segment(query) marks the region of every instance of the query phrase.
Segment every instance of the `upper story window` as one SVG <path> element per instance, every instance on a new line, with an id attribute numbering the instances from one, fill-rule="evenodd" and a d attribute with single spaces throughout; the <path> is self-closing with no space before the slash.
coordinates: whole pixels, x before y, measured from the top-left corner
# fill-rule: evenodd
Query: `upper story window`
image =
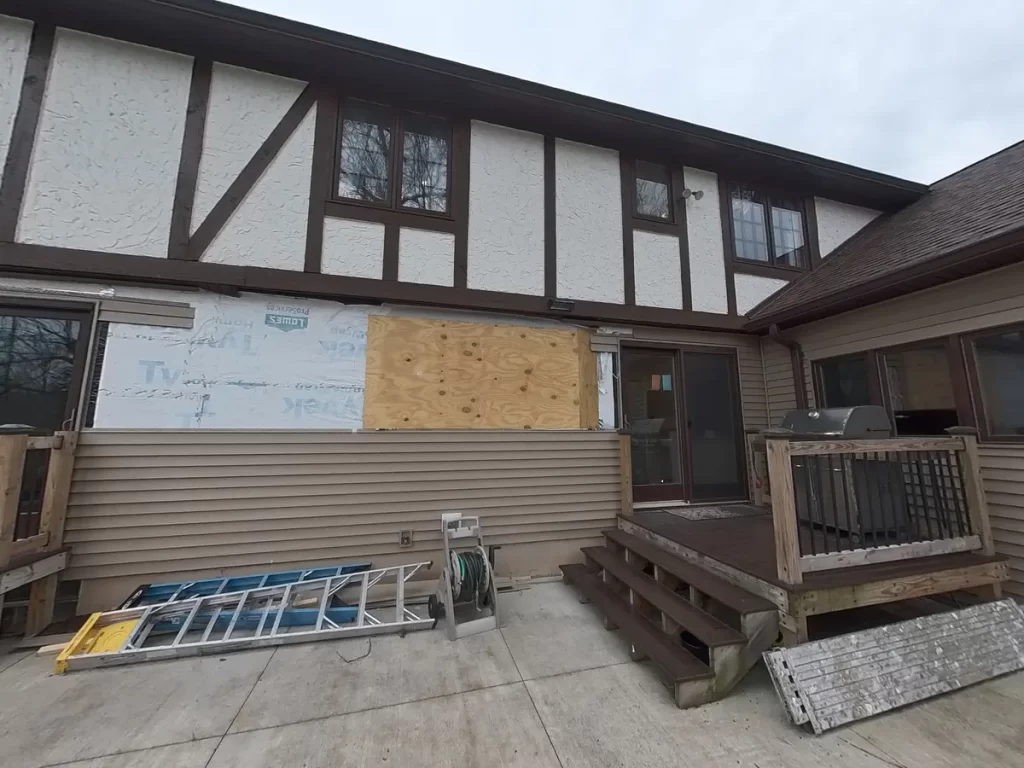
<path id="1" fill-rule="evenodd" d="M 341 109 L 340 153 L 337 193 L 338 197 L 391 208 L 440 214 L 448 213 L 450 196 L 451 128 L 446 120 L 417 113 L 399 113 L 385 107 L 364 102 L 345 101 Z"/>
<path id="2" fill-rule="evenodd" d="M 635 169 L 634 215 L 640 218 L 666 222 L 672 222 L 672 192 L 671 175 L 667 167 L 643 161 L 636 161 Z"/>
<path id="3" fill-rule="evenodd" d="M 809 261 L 805 220 L 802 201 L 773 194 L 745 185 L 734 184 L 729 187 L 729 212 L 733 242 L 733 256 L 737 260 L 771 266 L 794 269 L 806 269 Z"/>

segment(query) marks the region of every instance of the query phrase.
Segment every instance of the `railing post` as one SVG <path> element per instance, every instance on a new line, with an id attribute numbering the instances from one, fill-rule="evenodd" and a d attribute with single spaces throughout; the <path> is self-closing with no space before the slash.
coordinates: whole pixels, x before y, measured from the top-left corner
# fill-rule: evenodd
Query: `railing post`
<path id="1" fill-rule="evenodd" d="M 765 507 L 770 501 L 770 485 L 767 471 L 764 439 L 761 436 L 761 430 L 754 428 L 747 428 L 745 432 L 747 437 L 747 449 L 749 460 L 749 470 L 755 481 L 751 491 L 751 496 L 754 506 Z"/>
<path id="2" fill-rule="evenodd" d="M 790 452 L 792 433 L 786 430 L 767 430 L 762 433 L 765 437 L 769 480 L 771 489 L 772 512 L 778 576 L 781 581 L 787 584 L 798 584 L 802 582 L 798 523 L 791 456 Z"/>
<path id="3" fill-rule="evenodd" d="M 28 436 L 24 434 L 0 435 L 0 571 L 5 570 L 10 562 L 14 539 L 27 446 Z"/>
<path id="4" fill-rule="evenodd" d="M 971 427 L 951 427 L 946 430 L 950 435 L 961 438 L 964 444 L 964 450 L 961 458 L 963 471 L 965 497 L 973 531 L 980 538 L 982 554 L 994 556 L 995 552 L 983 482 L 981 475 L 977 442 L 978 430 Z"/>
<path id="5" fill-rule="evenodd" d="M 62 547 L 74 459 L 78 436 L 76 432 L 56 433 L 62 437 L 61 447 L 52 449 L 46 479 L 40 518 L 40 533 L 48 534 L 47 549 L 57 549 Z M 32 583 L 25 627 L 25 636 L 32 636 L 41 632 L 52 622 L 56 599 L 58 575 L 53 574 Z"/>
<path id="6" fill-rule="evenodd" d="M 619 439 L 620 457 L 621 508 L 622 515 L 626 517 L 633 516 L 632 462 L 631 453 L 631 434 L 621 429 L 618 434 Z"/>

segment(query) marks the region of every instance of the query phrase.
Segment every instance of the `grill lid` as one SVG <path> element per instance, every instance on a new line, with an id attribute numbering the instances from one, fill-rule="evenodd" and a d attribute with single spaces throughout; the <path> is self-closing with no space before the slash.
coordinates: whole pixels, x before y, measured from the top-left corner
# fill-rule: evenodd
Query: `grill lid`
<path id="1" fill-rule="evenodd" d="M 884 438 L 891 437 L 892 431 L 887 412 L 884 408 L 872 405 L 843 408 L 806 409 L 789 411 L 783 419 L 781 427 L 801 435 L 814 435 L 856 438 Z"/>

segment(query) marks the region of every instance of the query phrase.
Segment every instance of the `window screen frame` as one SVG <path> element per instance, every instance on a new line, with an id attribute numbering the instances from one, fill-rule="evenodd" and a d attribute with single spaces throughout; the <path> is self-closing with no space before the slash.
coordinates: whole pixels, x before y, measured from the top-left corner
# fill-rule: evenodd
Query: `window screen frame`
<path id="1" fill-rule="evenodd" d="M 961 337 L 960 344 L 969 382 L 974 417 L 982 441 L 992 443 L 1024 444 L 1024 435 L 1019 435 L 996 433 L 991 430 L 978 361 L 975 343 L 977 339 L 1009 332 L 1024 332 L 1024 321 L 973 331 Z"/>
<path id="2" fill-rule="evenodd" d="M 447 116 L 416 110 L 402 110 L 364 99 L 340 98 L 338 106 L 333 152 L 330 201 L 411 216 L 421 216 L 454 221 L 453 183 L 453 157 L 455 153 L 455 140 L 454 121 Z M 369 105 L 387 115 L 390 121 L 391 137 L 388 159 L 388 195 L 385 201 L 364 200 L 342 196 L 339 191 L 341 175 L 341 154 L 346 106 L 354 102 Z M 446 128 L 447 154 L 445 196 L 445 211 L 434 211 L 401 205 L 401 192 L 404 157 L 405 122 L 411 116 L 420 116 L 445 122 Z"/>
<path id="3" fill-rule="evenodd" d="M 727 242 L 723 243 L 728 259 L 736 265 L 737 271 L 754 274 L 764 274 L 789 279 L 813 269 L 818 260 L 816 245 L 816 225 L 811 220 L 811 203 L 806 196 L 736 180 L 720 178 L 719 182 L 722 186 L 721 203 L 721 215 L 728 234 Z M 764 206 L 768 261 L 761 261 L 739 257 L 736 247 L 736 230 L 732 207 L 733 193 L 736 188 L 753 191 L 754 200 Z M 804 243 L 801 264 L 797 266 L 779 262 L 776 252 L 772 214 L 772 200 L 794 202 L 795 207 L 779 205 L 780 210 L 794 210 L 800 214 Z"/>

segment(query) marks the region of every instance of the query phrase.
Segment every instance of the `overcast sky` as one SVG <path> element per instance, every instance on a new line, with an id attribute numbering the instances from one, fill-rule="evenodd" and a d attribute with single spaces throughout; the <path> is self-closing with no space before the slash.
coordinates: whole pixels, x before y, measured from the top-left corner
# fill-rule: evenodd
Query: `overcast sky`
<path id="1" fill-rule="evenodd" d="M 356 2 L 352 0 L 234 0 L 235 4 L 663 114 L 923 182 L 931 182 L 1024 137 L 1024 2 L 1013 0 L 692 0 L 523 0 L 513 3 L 460 0 Z"/>

